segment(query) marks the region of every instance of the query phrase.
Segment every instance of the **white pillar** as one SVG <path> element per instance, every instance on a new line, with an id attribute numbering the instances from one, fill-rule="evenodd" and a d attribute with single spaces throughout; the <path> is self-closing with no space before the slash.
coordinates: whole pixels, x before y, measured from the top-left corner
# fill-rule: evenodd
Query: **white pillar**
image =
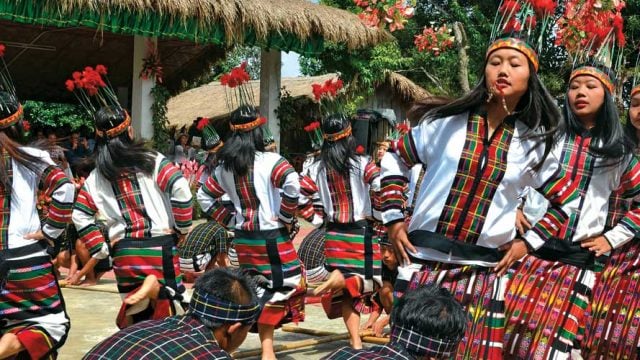
<path id="1" fill-rule="evenodd" d="M 260 114 L 268 119 L 268 125 L 274 137 L 278 149 L 280 149 L 280 126 L 275 111 L 279 105 L 280 101 L 279 97 L 281 84 L 281 52 L 274 50 L 261 50 L 261 57 L 260 92 Z"/>
<path id="2" fill-rule="evenodd" d="M 153 114 L 151 108 L 153 103 L 153 99 L 150 93 L 155 84 L 155 80 L 151 79 L 145 80 L 139 78 L 147 48 L 146 42 L 148 38 L 136 35 L 134 38 L 133 63 L 132 86 L 132 96 L 131 113 L 133 126 L 136 132 L 136 136 L 146 139 L 151 139 L 153 136 L 152 118 Z M 157 39 L 152 37 L 152 41 L 157 44 Z"/>

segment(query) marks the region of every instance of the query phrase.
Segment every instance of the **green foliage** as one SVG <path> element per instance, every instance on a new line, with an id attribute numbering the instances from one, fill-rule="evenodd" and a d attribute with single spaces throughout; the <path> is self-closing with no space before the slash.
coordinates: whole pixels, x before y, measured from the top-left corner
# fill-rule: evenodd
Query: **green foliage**
<path id="1" fill-rule="evenodd" d="M 302 75 L 309 76 L 315 76 L 320 75 L 324 73 L 324 68 L 321 60 L 316 58 L 303 56 L 301 55 L 299 59 L 300 71 Z"/>
<path id="2" fill-rule="evenodd" d="M 260 47 L 255 47 L 237 46 L 227 53 L 226 59 L 221 63 L 219 65 L 219 74 L 227 73 L 233 68 L 242 64 L 242 62 L 247 61 L 247 71 L 252 80 L 260 79 L 261 57 L 261 51 Z"/>
<path id="3" fill-rule="evenodd" d="M 32 126 L 40 128 L 55 128 L 66 127 L 73 131 L 81 129 L 83 127 L 93 128 L 93 123 L 92 119 L 82 107 L 78 105 L 62 103 L 53 103 L 37 101 L 31 101 L 29 100 L 24 102 L 25 119 L 29 121 Z"/>
<path id="4" fill-rule="evenodd" d="M 151 108 L 153 113 L 152 123 L 153 127 L 153 138 L 154 148 L 159 151 L 164 153 L 167 149 L 169 137 L 168 131 L 167 131 L 169 123 L 167 115 L 167 103 L 170 97 L 169 91 L 163 86 L 157 83 L 150 92 L 154 100 Z"/>
<path id="5" fill-rule="evenodd" d="M 280 153 L 289 158 L 293 154 L 304 153 L 310 146 L 310 141 L 303 127 L 320 117 L 319 108 L 317 104 L 312 102 L 309 98 L 305 97 L 294 98 L 287 89 L 283 87 L 280 94 L 280 103 L 275 112 L 278 119 L 281 133 L 287 135 L 281 136 Z"/>
<path id="6" fill-rule="evenodd" d="M 328 44 L 325 51 L 315 58 L 300 58 L 301 68 L 305 75 L 317 75 L 330 72 L 340 72 L 344 80 L 361 96 L 370 93 L 377 82 L 381 80 L 386 71 L 398 71 L 432 93 L 454 97 L 461 95 L 461 89 L 459 81 L 459 56 L 456 47 L 437 56 L 433 54 L 418 52 L 414 44 L 414 37 L 426 27 L 446 24 L 451 28 L 453 23 L 458 22 L 462 25 L 466 36 L 469 61 L 468 70 L 469 82 L 472 88 L 482 76 L 486 49 L 489 42 L 494 19 L 500 0 L 421 0 L 417 2 L 415 14 L 406 25 L 405 29 L 393 32 L 396 43 L 379 45 L 373 48 L 350 51 L 343 46 L 334 44 Z M 566 89 L 566 80 L 571 69 L 567 54 L 563 48 L 555 46 L 554 34 L 549 32 L 547 40 L 544 41 L 540 57 L 541 66 L 539 74 L 552 94 L 557 97 L 562 96 Z M 628 78 L 632 76 L 640 42 L 640 0 L 628 0 L 623 12 L 627 41 L 626 52 L 626 63 L 627 69 L 623 74 Z M 354 4 L 354 0 L 321 0 L 322 4 L 348 10 L 356 13 L 360 11 Z M 561 1 L 556 13 L 556 19 L 565 11 Z"/>

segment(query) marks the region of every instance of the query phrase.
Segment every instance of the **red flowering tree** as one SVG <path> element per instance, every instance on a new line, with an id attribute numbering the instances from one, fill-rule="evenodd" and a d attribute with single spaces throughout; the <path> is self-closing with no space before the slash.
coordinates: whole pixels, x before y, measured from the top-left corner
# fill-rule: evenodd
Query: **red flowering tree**
<path id="1" fill-rule="evenodd" d="M 387 24 L 391 32 L 398 30 L 403 29 L 409 18 L 413 16 L 415 9 L 415 0 L 353 0 L 356 6 L 363 10 L 358 16 L 367 26 L 384 28 Z"/>
<path id="2" fill-rule="evenodd" d="M 592 55 L 598 49 L 602 47 L 604 43 L 609 41 L 615 38 L 615 44 L 621 48 L 625 46 L 626 38 L 624 33 L 622 11 L 626 5 L 624 1 L 575 0 L 568 0 L 565 5 L 565 11 L 563 15 L 557 22 L 558 29 L 556 39 L 556 45 L 562 45 L 574 56 L 584 50 L 590 51 Z"/>
<path id="3" fill-rule="evenodd" d="M 414 43 L 418 51 L 423 52 L 430 52 L 436 56 L 440 55 L 440 53 L 454 47 L 454 38 L 451 34 L 451 30 L 445 25 L 438 27 L 431 26 L 424 28 L 422 33 L 414 36 Z"/>

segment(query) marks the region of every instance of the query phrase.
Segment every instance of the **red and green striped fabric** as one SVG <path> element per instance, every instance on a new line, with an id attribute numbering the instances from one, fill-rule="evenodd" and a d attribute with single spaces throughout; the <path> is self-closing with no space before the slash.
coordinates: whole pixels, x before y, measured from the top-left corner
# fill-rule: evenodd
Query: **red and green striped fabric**
<path id="1" fill-rule="evenodd" d="M 234 181 L 238 197 L 241 205 L 242 213 L 244 220 L 240 228 L 245 231 L 260 231 L 259 214 L 260 201 L 257 196 L 254 184 L 254 170 L 252 165 L 246 173 L 248 174 L 242 176 L 234 174 Z"/>
<path id="2" fill-rule="evenodd" d="M 510 356 L 521 358 L 548 358 L 554 355 L 568 358 L 577 340 L 580 329 L 585 325 L 588 305 L 591 299 L 594 276 L 592 271 L 561 263 L 543 260 L 533 256 L 527 256 L 522 261 L 514 275 L 506 294 L 506 324 L 505 347 Z"/>
<path id="3" fill-rule="evenodd" d="M 346 231 L 340 231 L 331 229 L 327 230 L 325 237 L 325 263 L 329 270 L 333 270 L 337 269 L 346 274 L 356 274 L 366 278 L 380 277 L 381 273 L 381 254 L 378 239 L 372 237 L 372 232 L 364 228 L 360 230 Z"/>
<path id="4" fill-rule="evenodd" d="M 175 184 L 183 175 L 179 168 L 167 159 L 165 157 L 161 162 L 156 181 L 161 191 L 170 196 Z M 172 208 L 172 212 L 176 226 L 181 229 L 186 229 L 190 227 L 192 223 L 192 201 L 179 201 L 173 198 L 170 201 Z"/>
<path id="5" fill-rule="evenodd" d="M 509 275 L 498 277 L 493 269 L 473 266 L 465 266 L 432 262 L 426 262 L 420 271 L 414 273 L 408 285 L 408 289 L 411 290 L 424 285 L 437 284 L 441 287 L 447 289 L 469 314 L 468 322 L 464 336 L 455 353 L 455 359 L 503 359 L 503 345 L 505 330 L 504 316 L 505 308 L 504 293 Z"/>
<path id="6" fill-rule="evenodd" d="M 354 211 L 352 201 L 352 195 L 350 179 L 348 175 L 346 176 L 332 169 L 326 169 L 327 182 L 334 212 L 332 222 L 341 223 L 349 223 L 354 221 Z"/>
<path id="7" fill-rule="evenodd" d="M 125 229 L 124 238 L 131 238 L 138 239 L 151 237 L 151 220 L 146 212 L 140 187 L 136 174 L 121 175 L 112 185 L 112 188 L 123 218 L 126 224 Z"/>
<path id="8" fill-rule="evenodd" d="M 282 234 L 275 238 L 256 239 L 244 238 L 237 233 L 234 242 L 235 249 L 238 255 L 238 260 L 242 269 L 255 272 L 261 274 L 271 281 L 275 284 L 286 282 L 287 277 L 295 276 L 301 274 L 301 265 L 294 247 L 288 236 Z"/>
<path id="9" fill-rule="evenodd" d="M 13 261 L 8 275 L 6 284 L 0 294 L 0 318 L 12 320 L 26 320 L 30 318 L 63 312 L 64 308 L 56 279 L 53 273 L 53 266 L 47 257 L 40 256 L 23 260 Z"/>
<path id="10" fill-rule="evenodd" d="M 57 229 L 64 229 L 71 219 L 73 203 L 62 203 L 54 196 L 54 192 L 64 184 L 69 184 L 70 181 L 61 169 L 56 166 L 50 166 L 41 174 L 40 188 L 47 196 L 51 197 L 51 201 L 49 205 L 48 214 L 45 223 Z"/>
<path id="11" fill-rule="evenodd" d="M 451 189 L 439 219 L 436 232 L 444 234 L 450 238 L 472 243 L 476 242 L 479 236 L 494 195 L 505 174 L 507 163 L 507 156 L 514 130 L 513 125 L 505 122 L 495 129 L 491 137 L 487 138 L 489 132 L 487 121 L 483 115 L 472 114 L 468 120 L 465 143 L 459 160 L 458 167 Z"/>
<path id="12" fill-rule="evenodd" d="M 126 293 L 140 286 L 144 280 L 149 275 L 155 275 L 163 285 L 168 285 L 175 284 L 176 290 L 182 288 L 182 276 L 180 272 L 177 250 L 174 245 L 170 250 L 165 246 L 156 246 L 144 248 L 122 246 L 122 243 L 118 243 L 113 250 L 113 268 L 120 293 Z M 168 268 L 166 258 L 171 258 L 171 267 Z"/>
<path id="13" fill-rule="evenodd" d="M 219 201 L 215 200 L 219 198 L 225 194 L 225 190 L 220 185 L 215 177 L 215 173 L 210 176 L 202 187 L 202 191 L 214 200 L 213 205 L 208 209 L 203 209 L 208 216 L 220 224 L 227 225 L 233 216 Z"/>
<path id="14" fill-rule="evenodd" d="M 101 250 L 105 241 L 104 237 L 99 227 L 94 224 L 92 224 L 78 230 L 78 236 L 80 241 L 85 245 L 92 256 Z M 83 185 L 79 192 L 74 205 L 74 210 L 78 210 L 83 212 L 90 216 L 94 216 L 98 210 L 92 197 L 86 188 L 86 185 Z"/>

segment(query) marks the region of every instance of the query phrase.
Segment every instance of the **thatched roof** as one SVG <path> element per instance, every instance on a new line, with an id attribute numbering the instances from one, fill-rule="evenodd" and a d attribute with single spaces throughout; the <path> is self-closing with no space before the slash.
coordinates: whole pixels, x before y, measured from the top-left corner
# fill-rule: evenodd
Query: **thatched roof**
<path id="1" fill-rule="evenodd" d="M 316 53 L 322 50 L 324 41 L 343 43 L 352 49 L 370 46 L 393 39 L 389 32 L 365 26 L 356 15 L 344 10 L 317 4 L 304 0 L 96 0 L 0 0 L 0 19 L 24 23 L 60 27 L 88 27 L 103 31 L 132 35 L 155 36 L 162 38 L 173 38 L 200 43 L 209 43 L 230 45 L 239 43 L 254 44 L 285 51 L 292 50 L 305 54 Z"/>
<path id="2" fill-rule="evenodd" d="M 229 113 L 225 101 L 225 87 L 221 85 L 219 81 L 215 81 L 210 83 L 184 92 L 170 99 L 168 103 L 168 110 L 167 114 L 170 124 L 180 127 L 183 125 L 189 125 L 199 116 L 215 119 L 227 116 Z M 311 84 L 323 82 L 336 76 L 335 73 L 312 77 L 284 78 L 281 81 L 281 85 L 289 92 L 292 97 L 298 97 L 303 96 L 312 97 Z M 260 99 L 260 87 L 258 79 L 249 82 L 253 91 L 254 99 Z"/>
<path id="3" fill-rule="evenodd" d="M 412 81 L 406 77 L 398 73 L 394 72 L 387 72 L 386 82 L 400 94 L 405 100 L 409 101 L 413 101 L 422 99 L 427 97 L 431 95 L 428 91 L 416 84 Z"/>
<path id="4" fill-rule="evenodd" d="M 188 126 L 199 116 L 215 119 L 225 117 L 229 114 L 225 101 L 225 88 L 217 81 L 184 92 L 171 98 L 168 103 L 168 117 L 170 124 L 180 127 L 184 125 Z M 407 102 L 411 102 L 429 96 L 428 92 L 402 75 L 393 72 L 389 72 L 384 83 L 394 91 L 395 95 Z M 312 77 L 282 78 L 281 85 L 294 97 L 304 96 L 313 98 L 311 83 L 320 83 L 337 76 L 335 73 Z M 255 99 L 260 99 L 259 81 L 250 81 Z"/>
<path id="5" fill-rule="evenodd" d="M 133 37 L 106 32 L 98 37 L 93 29 L 83 28 L 62 28 L 34 26 L 0 20 L 0 41 L 7 45 L 4 59 L 7 63 L 17 88 L 19 98 L 23 100 L 35 100 L 77 103 L 75 97 L 65 89 L 64 84 L 73 71 L 98 64 L 104 64 L 109 70 L 109 79 L 114 88 L 126 89 L 130 87 L 133 69 Z M 179 89 L 183 81 L 190 81 L 210 69 L 209 63 L 223 58 L 225 53 L 222 47 L 210 44 L 195 44 L 191 42 L 168 39 L 159 39 L 158 45 L 163 71 L 163 84 L 173 92 Z M 123 105 L 127 106 L 128 93 L 123 92 Z"/>

